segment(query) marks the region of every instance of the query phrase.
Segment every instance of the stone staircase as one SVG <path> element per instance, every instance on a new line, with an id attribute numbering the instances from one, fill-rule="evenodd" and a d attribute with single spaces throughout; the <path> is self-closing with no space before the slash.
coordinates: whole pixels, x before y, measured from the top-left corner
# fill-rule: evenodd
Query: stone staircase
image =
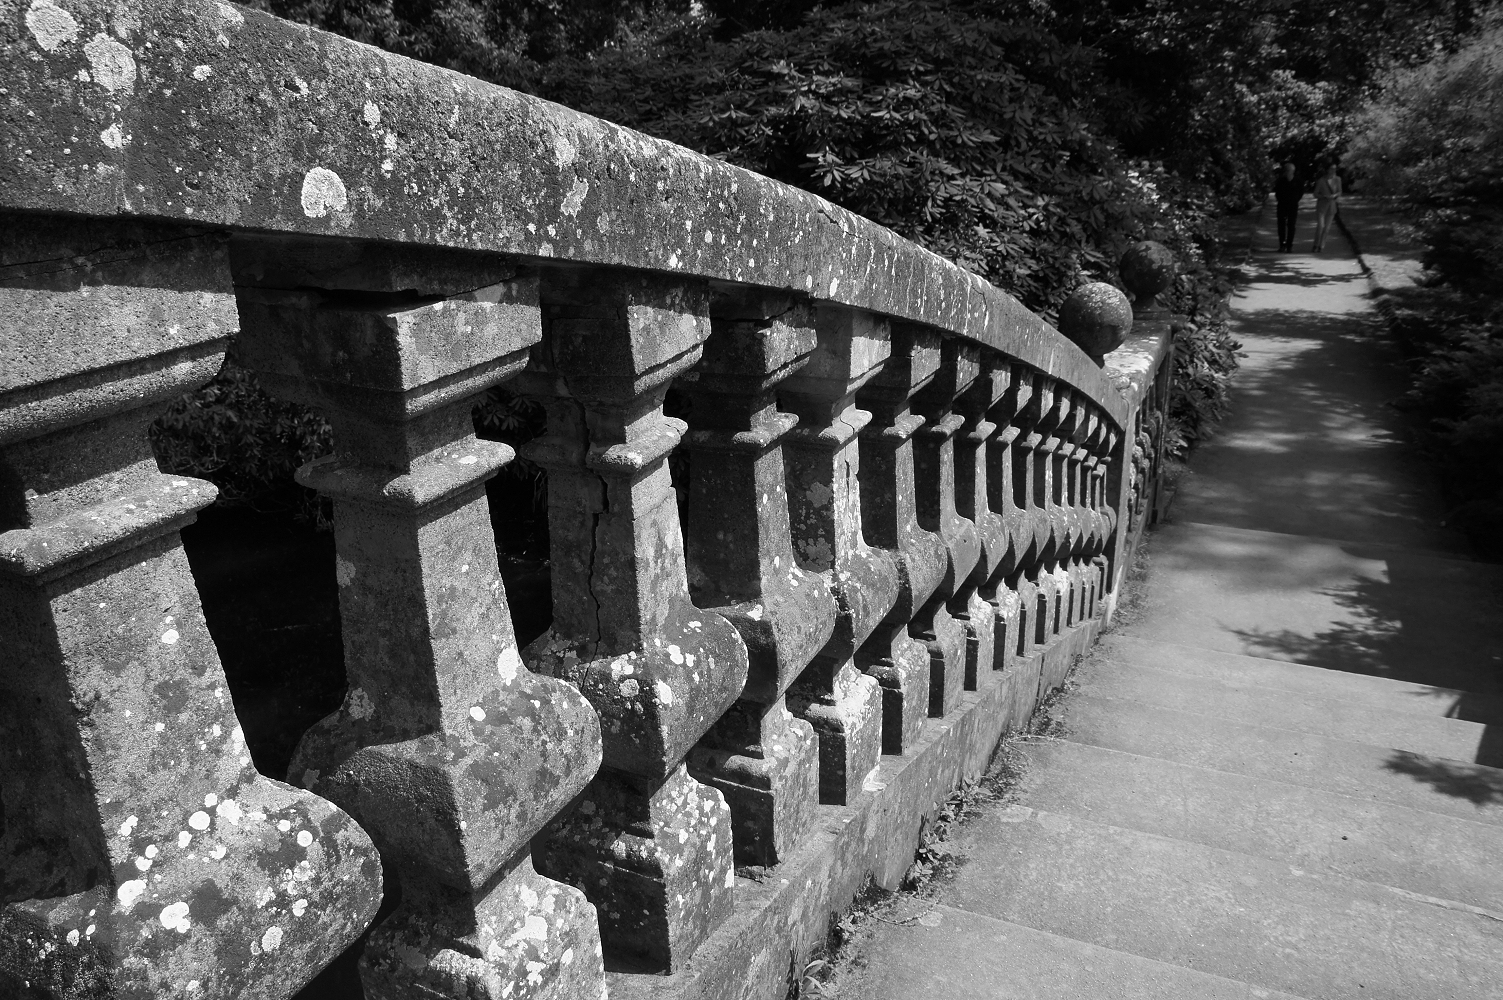
<path id="1" fill-rule="evenodd" d="M 1154 533 L 1141 598 L 1079 668 L 1049 734 L 1015 742 L 1026 766 L 1007 803 L 962 826 L 951 847 L 965 861 L 932 910 L 882 930 L 837 995 L 885 1000 L 1136 1000 L 1298 997 L 1304 1000 L 1455 1000 L 1503 997 L 1503 769 L 1501 567 L 1475 562 L 1447 531 L 1424 469 L 1413 464 L 1386 400 L 1396 393 L 1384 346 L 1372 336 L 1355 260 L 1265 259 L 1238 307 L 1239 334 L 1249 348 L 1233 415 L 1219 440 L 1199 455 L 1164 524 Z"/>
<path id="2" fill-rule="evenodd" d="M 1469 762 L 1485 727 L 1443 714 L 1461 694 L 1383 678 L 1115 635 L 1082 667 L 1062 718 L 1065 735 L 1022 742 L 1028 765 L 1015 803 L 967 825 L 954 849 L 971 859 L 931 917 L 900 930 L 902 948 L 884 947 L 870 969 L 883 997 L 1072 998 L 1451 998 L 1500 996 L 1503 981 L 1503 770 Z"/>

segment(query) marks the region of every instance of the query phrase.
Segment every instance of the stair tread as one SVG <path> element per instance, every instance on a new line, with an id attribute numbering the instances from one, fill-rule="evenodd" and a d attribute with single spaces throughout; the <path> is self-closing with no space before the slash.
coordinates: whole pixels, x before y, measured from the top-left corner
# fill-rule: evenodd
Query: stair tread
<path id="1" fill-rule="evenodd" d="M 1503 696 L 1503 634 L 1497 627 L 1503 589 L 1503 568 L 1391 546 L 1189 522 L 1174 522 L 1158 526 L 1153 537 L 1153 568 L 1143 582 L 1142 615 L 1118 629 L 1122 635 L 1369 674 L 1496 698 Z"/>
<path id="2" fill-rule="evenodd" d="M 966 855 L 987 860 L 965 866 L 945 894 L 946 904 L 1093 944 L 1315 1000 L 1468 1000 L 1494 996 L 1503 975 L 1503 917 L 1337 875 L 1312 873 L 1287 864 L 1019 805 L 979 818 L 965 829 L 956 847 Z"/>
<path id="3" fill-rule="evenodd" d="M 1337 669 L 1112 633 L 1102 637 L 1092 658 L 1196 676 L 1321 697 L 1338 697 L 1351 704 L 1431 716 L 1457 717 L 1483 722 L 1502 717 L 1497 700 L 1470 692 Z"/>
<path id="4" fill-rule="evenodd" d="M 1393 803 L 1424 811 L 1503 826 L 1503 769 L 1289 730 L 1254 726 L 1137 702 L 1078 693 L 1069 699 L 1063 719 L 1065 734 L 1072 741 L 1195 766 L 1323 789 L 1360 799 Z"/>
<path id="5" fill-rule="evenodd" d="M 1495 757 L 1503 748 L 1489 745 L 1486 725 L 1437 715 L 1423 715 L 1352 703 L 1331 695 L 1319 696 L 1256 686 L 1234 679 L 1209 678 L 1168 671 L 1141 664 L 1125 664 L 1093 658 L 1076 672 L 1083 693 L 1147 703 L 1184 712 L 1221 718 L 1252 725 L 1293 730 L 1347 740 L 1373 743 L 1422 754 L 1491 765 L 1503 762 Z"/>
<path id="6" fill-rule="evenodd" d="M 1119 951 L 941 904 L 911 923 L 884 927 L 857 979 L 842 983 L 841 995 L 866 997 L 870 1000 L 1124 1000 L 1301 1000 L 1291 995 Z"/>
<path id="7" fill-rule="evenodd" d="M 1019 749 L 1030 759 L 1018 793 L 1031 807 L 1290 864 L 1308 871 L 1338 874 L 1492 910 L 1503 910 L 1503 826 L 1422 811 L 1398 804 L 1359 799 L 1305 786 L 1200 767 L 1063 740 L 1024 743 Z"/>

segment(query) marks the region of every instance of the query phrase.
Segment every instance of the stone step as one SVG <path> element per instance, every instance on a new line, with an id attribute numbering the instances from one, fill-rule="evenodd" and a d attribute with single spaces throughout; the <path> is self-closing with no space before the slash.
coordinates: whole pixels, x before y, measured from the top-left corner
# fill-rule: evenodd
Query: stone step
<path id="1" fill-rule="evenodd" d="M 1111 633 L 1102 637 L 1092 656 L 1097 659 L 1146 667 L 1213 680 L 1274 689 L 1319 698 L 1337 698 L 1351 705 L 1484 722 L 1503 719 L 1503 708 L 1496 699 L 1468 692 L 1341 670 Z"/>
<path id="2" fill-rule="evenodd" d="M 1187 765 L 1067 741 L 1045 740 L 1017 745 L 1030 761 L 1019 787 L 1020 800 L 1038 809 L 1285 863 L 1307 871 L 1343 875 L 1482 908 L 1503 911 L 1503 826 L 1435 814 L 1389 803 L 1358 799 L 1319 789 Z"/>
<path id="3" fill-rule="evenodd" d="M 1018 805 L 977 819 L 958 837 L 957 849 L 978 861 L 965 866 L 944 894 L 947 905 L 1123 952 L 1315 1000 L 1480 1000 L 1497 997 L 1503 978 L 1503 915 L 1472 909 L 1341 876 L 1315 873 L 1286 864 Z"/>
<path id="4" fill-rule="evenodd" d="M 1146 639 L 1362 673 L 1493 697 L 1503 696 L 1503 631 L 1498 628 L 1503 601 L 1503 566 L 1448 558 L 1400 547 L 1181 521 L 1158 526 L 1153 533 L 1152 570 L 1142 583 L 1141 613 L 1117 631 Z"/>
<path id="5" fill-rule="evenodd" d="M 1350 704 L 1333 697 L 1316 698 L 1275 689 L 1250 686 L 1239 682 L 1204 678 L 1147 667 L 1100 661 L 1093 658 L 1076 672 L 1083 694 L 1141 702 L 1179 711 L 1226 719 L 1249 725 L 1292 730 L 1346 740 L 1371 743 L 1422 754 L 1491 765 L 1500 763 L 1498 741 L 1486 741 L 1488 727 L 1479 723 Z"/>
<path id="6" fill-rule="evenodd" d="M 885 927 L 865 966 L 852 978 L 841 982 L 839 996 L 874 1000 L 1161 1000 L 1299 1000 L 1288 994 L 1253 987 L 1248 984 L 1035 930 L 1019 924 L 941 905 L 902 925 Z"/>
<path id="7" fill-rule="evenodd" d="M 1425 811 L 1494 824 L 1503 824 L 1503 771 L 1470 763 L 1410 753 L 1376 745 L 1238 723 L 1200 714 L 1176 711 L 1145 703 L 1078 693 L 1069 699 L 1062 723 L 1067 737 L 1073 741 L 1189 765 L 1331 791 L 1362 800 L 1391 803 Z"/>

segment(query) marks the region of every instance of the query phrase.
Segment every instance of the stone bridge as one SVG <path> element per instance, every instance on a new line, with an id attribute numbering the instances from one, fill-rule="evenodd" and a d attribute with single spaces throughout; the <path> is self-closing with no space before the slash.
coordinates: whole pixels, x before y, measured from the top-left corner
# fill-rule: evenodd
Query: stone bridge
<path id="1" fill-rule="evenodd" d="M 1136 320 L 1097 286 L 1063 313 L 1074 342 L 989 283 L 821 198 L 559 106 L 224 3 L 183 0 L 3 0 L 0 5 L 0 755 L 0 994 L 29 998 L 285 998 L 362 938 L 365 995 L 374 998 L 776 997 L 867 880 L 892 887 L 908 865 L 925 819 L 1061 681 L 1107 619 L 1155 500 L 1172 319 L 1156 302 L 1168 273 L 1147 265 L 1127 274 Z M 210 483 L 159 472 L 145 430 L 168 402 L 215 375 L 230 344 L 271 393 L 321 409 L 334 427 L 335 454 L 303 467 L 298 480 L 332 499 L 347 692 L 341 708 L 305 733 L 284 784 L 254 769 L 178 533 L 216 496 Z M 548 431 L 526 449 L 547 470 L 553 624 L 525 649 L 516 643 L 483 485 L 514 453 L 473 433 L 472 406 L 498 383 L 546 403 Z M 666 461 L 682 447 L 694 460 L 682 522 Z M 671 384 L 697 401 L 688 425 L 662 411 Z"/>

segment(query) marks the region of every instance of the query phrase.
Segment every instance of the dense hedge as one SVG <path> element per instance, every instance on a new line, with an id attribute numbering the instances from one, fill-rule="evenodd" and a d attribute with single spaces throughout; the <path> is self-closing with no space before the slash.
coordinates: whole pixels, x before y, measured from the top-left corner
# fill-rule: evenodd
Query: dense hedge
<path id="1" fill-rule="evenodd" d="M 1503 405 L 1503 19 L 1497 19 L 1472 42 L 1423 66 L 1387 73 L 1377 96 L 1357 117 L 1350 164 L 1369 175 L 1368 191 L 1386 197 L 1413 218 L 1415 235 L 1424 244 L 1424 279 L 1418 287 L 1390 296 L 1395 328 L 1413 360 L 1413 381 L 1404 403 L 1424 421 L 1427 442 L 1440 467 L 1452 501 L 1452 517 L 1486 553 L 1503 558 Z"/>

